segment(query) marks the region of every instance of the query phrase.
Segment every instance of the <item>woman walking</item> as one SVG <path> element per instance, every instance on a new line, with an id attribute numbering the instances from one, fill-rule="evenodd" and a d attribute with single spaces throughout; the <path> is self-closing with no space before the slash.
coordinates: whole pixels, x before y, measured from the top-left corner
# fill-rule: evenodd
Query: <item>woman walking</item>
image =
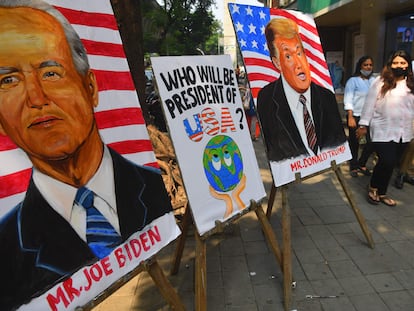
<path id="1" fill-rule="evenodd" d="M 373 145 L 378 157 L 378 161 L 374 169 L 372 174 L 368 191 L 368 201 L 373 204 L 378 204 L 381 202 L 389 206 L 396 206 L 396 201 L 386 195 L 387 189 L 395 167 L 413 136 L 414 106 L 414 79 L 410 55 L 406 51 L 400 50 L 393 53 L 388 60 L 381 73 L 381 76 L 375 79 L 368 93 L 362 112 L 357 133 L 358 138 L 366 134 L 368 125 L 370 128 L 370 132 Z"/>
<path id="2" fill-rule="evenodd" d="M 368 168 L 367 170 L 366 164 L 373 150 L 370 138 L 369 131 L 367 131 L 366 142 L 359 159 L 358 159 L 360 144 L 359 140 L 356 135 L 356 132 L 365 100 L 367 94 L 370 86 L 374 80 L 373 74 L 373 59 L 369 56 L 362 56 L 357 63 L 353 76 L 349 78 L 345 85 L 344 98 L 344 109 L 347 113 L 348 136 L 348 140 L 352 156 L 352 158 L 349 162 L 350 168 L 350 173 L 352 177 L 358 177 L 358 172 L 368 176 L 372 175 Z"/>

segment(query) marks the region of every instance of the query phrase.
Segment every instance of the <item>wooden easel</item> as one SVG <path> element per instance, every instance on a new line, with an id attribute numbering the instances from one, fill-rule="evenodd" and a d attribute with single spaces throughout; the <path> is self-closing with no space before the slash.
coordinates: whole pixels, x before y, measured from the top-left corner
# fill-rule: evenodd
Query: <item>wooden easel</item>
<path id="1" fill-rule="evenodd" d="M 196 243 L 195 252 L 195 311 L 207 311 L 207 284 L 206 261 L 206 239 L 213 234 L 218 232 L 222 232 L 225 226 L 249 212 L 254 210 L 262 226 L 263 231 L 272 251 L 274 254 L 282 270 L 282 256 L 276 236 L 270 224 L 269 220 L 266 216 L 261 205 L 254 201 L 252 201 L 249 207 L 244 209 L 241 213 L 231 218 L 224 223 L 216 221 L 216 227 L 202 236 L 201 237 L 195 229 L 195 239 Z M 182 233 L 178 241 L 172 266 L 171 273 L 173 276 L 178 272 L 188 230 L 191 224 L 194 224 L 191 215 L 189 206 L 187 205 L 182 224 Z"/>
<path id="2" fill-rule="evenodd" d="M 282 217 L 281 221 L 282 225 L 282 254 L 283 262 L 282 269 L 284 280 L 283 284 L 284 294 L 284 303 L 285 311 L 290 309 L 292 293 L 292 270 L 291 259 L 292 255 L 291 246 L 291 216 L 290 207 L 288 203 L 288 185 L 280 186 L 282 198 L 281 206 L 282 208 Z M 374 242 L 365 220 L 356 203 L 352 193 L 347 184 L 339 166 L 337 166 L 335 161 L 331 161 L 331 167 L 302 179 L 299 173 L 296 176 L 296 182 L 300 182 L 303 180 L 308 179 L 332 170 L 334 171 L 350 204 L 353 211 L 367 240 L 370 248 L 374 248 Z M 270 219 L 273 205 L 275 200 L 277 189 L 273 184 L 269 195 L 268 206 L 266 212 L 267 219 Z"/>
<path id="3" fill-rule="evenodd" d="M 161 294 L 170 306 L 172 310 L 185 311 L 185 307 L 180 298 L 173 287 L 166 277 L 154 256 L 152 258 L 147 260 L 142 263 L 132 271 L 124 276 L 116 282 L 114 283 L 102 293 L 87 304 L 81 307 L 78 307 L 74 310 L 79 311 L 86 311 L 91 310 L 125 284 L 140 273 L 145 271 L 148 272 Z"/>

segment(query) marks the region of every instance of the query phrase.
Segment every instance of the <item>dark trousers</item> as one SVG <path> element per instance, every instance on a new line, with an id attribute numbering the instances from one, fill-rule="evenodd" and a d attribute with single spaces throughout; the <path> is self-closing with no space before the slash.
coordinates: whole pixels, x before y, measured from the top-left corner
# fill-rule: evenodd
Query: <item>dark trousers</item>
<path id="1" fill-rule="evenodd" d="M 399 162 L 404 152 L 408 145 L 408 143 L 384 142 L 374 142 L 373 145 L 378 157 L 378 162 L 374 168 L 370 183 L 371 188 L 377 188 L 379 195 L 385 195 L 391 178 L 395 167 Z"/>
<path id="2" fill-rule="evenodd" d="M 356 131 L 358 127 L 354 128 L 348 128 L 349 131 L 348 140 L 349 145 L 352 157 L 352 158 L 349 162 L 350 166 L 350 170 L 355 170 L 359 167 L 365 167 L 368 160 L 370 156 L 373 152 L 373 145 L 372 145 L 369 133 L 369 128 L 367 129 L 366 142 L 365 146 L 363 147 L 361 155 L 358 160 L 359 152 L 359 148 L 360 146 L 359 141 L 356 136 Z M 356 123 L 358 124 L 360 117 L 354 116 Z"/>
<path id="3" fill-rule="evenodd" d="M 409 144 L 404 153 L 402 157 L 401 162 L 399 166 L 399 173 L 408 175 L 414 177 L 414 138 Z"/>

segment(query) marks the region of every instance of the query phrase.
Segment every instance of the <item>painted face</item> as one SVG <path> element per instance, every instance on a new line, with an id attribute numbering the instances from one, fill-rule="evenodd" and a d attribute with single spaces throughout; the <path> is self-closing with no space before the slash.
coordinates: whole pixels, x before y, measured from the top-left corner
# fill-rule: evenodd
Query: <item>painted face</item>
<path id="1" fill-rule="evenodd" d="M 274 64 L 282 73 L 287 82 L 293 89 L 300 93 L 304 92 L 309 88 L 311 81 L 310 68 L 307 59 L 300 41 L 298 37 L 290 38 L 276 37 L 273 43 L 279 51 L 279 58 L 273 57 Z"/>
<path id="2" fill-rule="evenodd" d="M 41 11 L 28 8 L 0 8 L 0 89 L 0 133 L 6 134 L 20 147 L 32 157 L 49 160 L 63 159 L 74 153 L 85 141 L 91 132 L 94 125 L 93 106 L 97 104 L 97 86 L 92 71 L 84 78 L 76 71 L 71 57 L 71 53 L 60 24 L 51 16 Z"/>

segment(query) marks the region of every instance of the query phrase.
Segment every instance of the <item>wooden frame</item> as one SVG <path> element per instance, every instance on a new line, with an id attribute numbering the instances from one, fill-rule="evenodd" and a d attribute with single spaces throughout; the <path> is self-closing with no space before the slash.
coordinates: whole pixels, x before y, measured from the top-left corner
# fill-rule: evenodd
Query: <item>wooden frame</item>
<path id="1" fill-rule="evenodd" d="M 282 217 L 281 221 L 282 225 L 282 252 L 281 257 L 283 258 L 282 265 L 282 269 L 284 280 L 283 284 L 284 296 L 284 303 L 285 311 L 290 310 L 293 284 L 292 267 L 291 260 L 292 262 L 291 239 L 291 216 L 290 207 L 288 203 L 288 186 L 286 185 L 280 187 L 282 193 L 282 201 L 281 205 L 282 209 Z M 331 161 L 331 167 L 327 169 L 301 179 L 299 172 L 296 176 L 296 182 L 301 182 L 301 181 L 332 170 L 334 171 L 341 185 L 344 192 L 355 215 L 366 238 L 370 248 L 374 248 L 374 242 L 365 220 L 357 205 L 352 193 L 344 178 L 339 166 L 337 166 L 335 161 Z M 274 202 L 276 197 L 277 189 L 273 183 L 269 197 L 268 206 L 266 212 L 267 219 L 270 219 Z"/>
<path id="2" fill-rule="evenodd" d="M 217 221 L 214 229 L 202 236 L 201 237 L 195 229 L 195 239 L 196 243 L 195 254 L 195 311 L 207 311 L 207 282 L 206 259 L 206 239 L 213 234 L 217 232 L 221 232 L 225 226 L 249 212 L 254 210 L 262 226 L 263 232 L 282 270 L 283 269 L 282 260 L 282 253 L 279 246 L 278 241 L 269 221 L 264 212 L 262 206 L 258 203 L 252 200 L 250 206 L 242 211 L 243 212 L 231 218 L 224 223 Z M 178 241 L 171 271 L 172 276 L 178 273 L 180 263 L 185 244 L 187 233 L 191 224 L 195 224 L 193 218 L 192 220 L 189 206 L 187 205 L 182 224 L 182 233 Z"/>

